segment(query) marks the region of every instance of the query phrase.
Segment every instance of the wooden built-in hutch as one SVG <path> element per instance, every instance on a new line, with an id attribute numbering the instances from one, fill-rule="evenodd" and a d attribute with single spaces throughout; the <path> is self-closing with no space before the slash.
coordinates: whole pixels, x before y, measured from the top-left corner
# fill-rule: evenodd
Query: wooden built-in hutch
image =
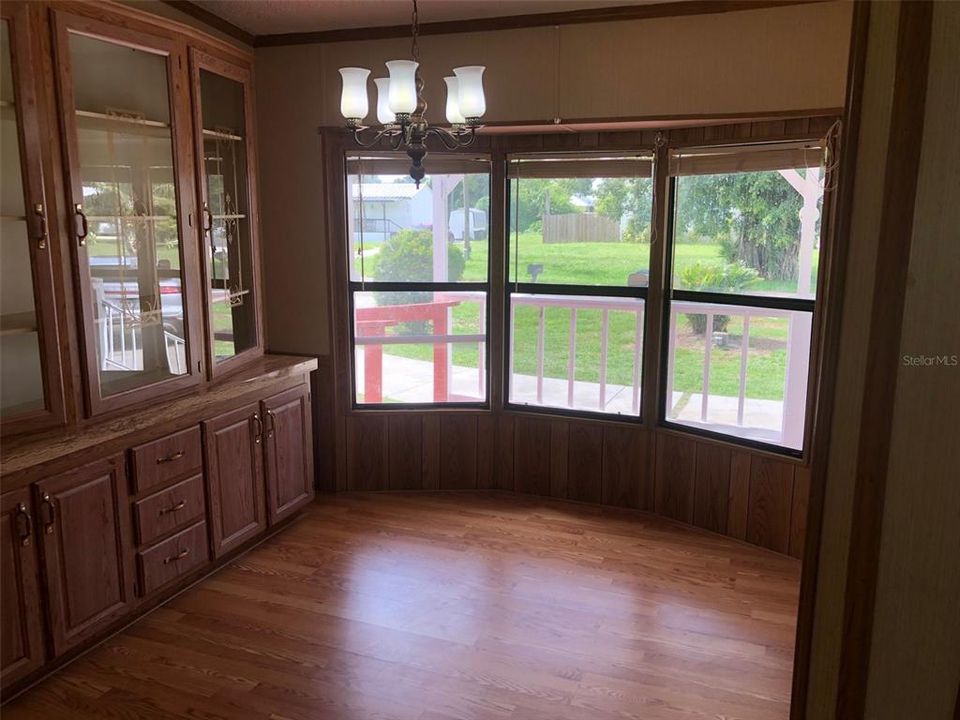
<path id="1" fill-rule="evenodd" d="M 3 2 L 2 9 L 2 330 L 2 536 L 2 664 L 0 670 L 4 700 L 265 537 L 312 499 L 314 491 L 310 376 L 316 359 L 265 354 L 261 322 L 251 52 L 188 28 L 118 4 L 83 2 Z"/>

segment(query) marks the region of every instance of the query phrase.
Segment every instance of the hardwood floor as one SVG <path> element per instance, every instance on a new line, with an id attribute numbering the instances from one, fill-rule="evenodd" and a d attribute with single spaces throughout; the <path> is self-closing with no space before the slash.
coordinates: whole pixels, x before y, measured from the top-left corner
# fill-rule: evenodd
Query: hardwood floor
<path id="1" fill-rule="evenodd" d="M 155 720 L 160 718 L 298 720 L 561 720 L 737 718 L 752 720 L 787 719 L 799 575 L 798 560 L 649 515 L 510 494 L 376 494 L 322 496 L 300 521 L 4 707 L 3 720 L 42 718 Z"/>

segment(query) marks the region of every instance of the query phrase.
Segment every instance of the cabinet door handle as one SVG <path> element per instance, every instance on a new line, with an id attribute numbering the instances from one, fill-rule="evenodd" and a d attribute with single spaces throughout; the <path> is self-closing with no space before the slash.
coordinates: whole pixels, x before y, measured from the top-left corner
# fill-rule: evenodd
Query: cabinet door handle
<path id="1" fill-rule="evenodd" d="M 184 508 L 186 504 L 186 501 L 181 500 L 174 505 L 167 508 L 163 508 L 159 510 L 159 515 L 162 516 L 169 513 L 178 511 Z"/>
<path id="2" fill-rule="evenodd" d="M 17 530 L 17 534 L 22 546 L 29 546 L 31 541 L 32 531 L 32 519 L 27 507 L 24 503 L 19 503 L 17 509 L 16 524 Z"/>
<path id="3" fill-rule="evenodd" d="M 203 232 L 211 232 L 213 225 L 213 216 L 210 210 L 209 211 L 208 203 L 204 202 L 202 208 L 203 222 L 202 220 L 203 228 Z"/>
<path id="4" fill-rule="evenodd" d="M 256 425 L 255 443 L 260 444 L 263 438 L 264 425 L 258 413 L 255 413 L 252 418 Z"/>
<path id="5" fill-rule="evenodd" d="M 267 433 L 267 438 L 269 439 L 273 437 L 275 432 L 276 420 L 274 413 L 270 410 L 266 410 L 266 414 L 269 419 L 269 425 Z"/>
<path id="6" fill-rule="evenodd" d="M 178 451 L 171 454 L 157 459 L 156 462 L 158 465 L 161 464 L 175 461 L 184 457 L 185 453 L 184 451 Z"/>
<path id="7" fill-rule="evenodd" d="M 56 521 L 56 505 L 48 492 L 44 492 L 41 497 L 42 501 L 41 510 L 41 520 L 44 526 L 44 534 L 53 534 L 54 530 L 54 525 Z"/>
<path id="8" fill-rule="evenodd" d="M 168 557 L 164 559 L 164 565 L 172 563 L 170 562 L 175 562 L 188 556 L 190 551 L 188 548 L 181 551 L 175 555 Z"/>
<path id="9" fill-rule="evenodd" d="M 89 227 L 88 220 L 82 208 L 82 204 L 78 203 L 75 206 L 75 231 L 78 239 L 78 243 L 81 247 L 85 246 L 87 237 L 89 233 Z"/>
<path id="10" fill-rule="evenodd" d="M 38 218 L 39 232 L 37 238 L 37 244 L 40 249 L 44 249 L 47 247 L 48 239 L 48 232 L 47 221 L 44 206 L 41 202 L 34 205 L 34 215 Z"/>

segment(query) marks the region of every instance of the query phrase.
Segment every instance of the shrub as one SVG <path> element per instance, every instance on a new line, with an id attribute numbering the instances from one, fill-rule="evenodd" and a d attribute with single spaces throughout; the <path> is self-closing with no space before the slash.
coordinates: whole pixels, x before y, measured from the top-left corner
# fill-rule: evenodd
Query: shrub
<path id="1" fill-rule="evenodd" d="M 745 289 L 758 279 L 757 271 L 740 263 L 731 263 L 722 265 L 701 263 L 697 262 L 682 269 L 679 273 L 680 287 L 687 290 L 707 290 L 717 292 L 735 292 Z M 706 314 L 687 313 L 686 317 L 696 335 L 703 335 L 706 330 Z M 713 332 L 725 332 L 730 319 L 727 315 L 715 315 L 713 319 Z"/>
<path id="2" fill-rule="evenodd" d="M 377 281 L 394 282 L 408 281 L 419 282 L 430 282 L 433 278 L 433 236 L 430 230 L 403 229 L 395 234 L 383 244 L 373 263 L 372 274 Z M 456 281 L 462 278 L 465 266 L 465 260 L 461 248 L 448 243 L 448 281 Z"/>
<path id="3" fill-rule="evenodd" d="M 433 278 L 433 233 L 429 230 L 404 229 L 398 232 L 383 244 L 373 263 L 372 274 L 375 280 L 387 282 L 430 282 Z M 398 305 L 431 302 L 432 292 L 375 292 L 377 305 Z M 448 281 L 457 281 L 462 278 L 466 262 L 461 248 L 448 243 Z M 426 331 L 425 322 L 400 323 L 397 330 L 401 334 L 418 334 Z"/>
<path id="4" fill-rule="evenodd" d="M 650 226 L 645 226 L 638 229 L 629 226 L 623 230 L 622 241 L 626 243 L 635 243 L 650 244 Z"/>

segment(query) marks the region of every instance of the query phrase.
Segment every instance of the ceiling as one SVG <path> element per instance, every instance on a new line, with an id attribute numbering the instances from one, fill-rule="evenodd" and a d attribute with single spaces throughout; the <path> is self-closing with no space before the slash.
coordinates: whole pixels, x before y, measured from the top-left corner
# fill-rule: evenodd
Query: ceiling
<path id="1" fill-rule="evenodd" d="M 358 28 L 405 25 L 411 23 L 411 0 L 194 0 L 194 4 L 253 35 L 266 35 L 328 31 Z M 509 16 L 563 12 L 610 7 L 656 4 L 670 0 L 418 0 L 420 23 L 457 21 Z"/>

